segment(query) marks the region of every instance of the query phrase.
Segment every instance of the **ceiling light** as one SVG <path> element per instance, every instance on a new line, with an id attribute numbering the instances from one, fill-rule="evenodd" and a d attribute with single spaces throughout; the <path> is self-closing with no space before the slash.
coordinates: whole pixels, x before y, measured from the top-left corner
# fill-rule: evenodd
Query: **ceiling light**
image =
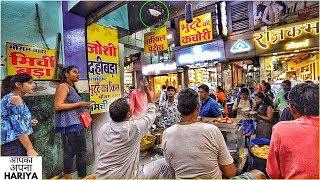
<path id="1" fill-rule="evenodd" d="M 161 15 L 161 12 L 158 11 L 154 9 L 148 9 L 151 15 L 157 17 Z"/>

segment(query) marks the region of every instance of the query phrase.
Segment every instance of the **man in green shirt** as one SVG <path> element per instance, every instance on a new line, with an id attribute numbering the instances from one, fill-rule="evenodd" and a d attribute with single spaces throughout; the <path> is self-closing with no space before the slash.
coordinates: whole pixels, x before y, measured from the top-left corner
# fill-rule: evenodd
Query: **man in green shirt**
<path id="1" fill-rule="evenodd" d="M 284 80 L 282 83 L 282 88 L 278 93 L 274 101 L 274 106 L 276 107 L 278 106 L 280 116 L 282 112 L 287 106 L 288 108 L 288 104 L 284 97 L 285 93 L 290 91 L 291 89 L 291 81 L 287 80 Z"/>

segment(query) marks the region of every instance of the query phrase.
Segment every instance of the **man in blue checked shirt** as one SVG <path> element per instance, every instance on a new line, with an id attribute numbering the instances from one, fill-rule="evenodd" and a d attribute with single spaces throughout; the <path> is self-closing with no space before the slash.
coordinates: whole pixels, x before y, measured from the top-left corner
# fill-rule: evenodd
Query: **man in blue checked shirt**
<path id="1" fill-rule="evenodd" d="M 217 102 L 213 99 L 209 97 L 209 87 L 205 84 L 203 84 L 198 87 L 198 91 L 200 96 L 201 101 L 200 116 L 203 117 L 211 117 L 216 118 L 221 116 L 221 110 L 220 110 L 218 102 Z"/>

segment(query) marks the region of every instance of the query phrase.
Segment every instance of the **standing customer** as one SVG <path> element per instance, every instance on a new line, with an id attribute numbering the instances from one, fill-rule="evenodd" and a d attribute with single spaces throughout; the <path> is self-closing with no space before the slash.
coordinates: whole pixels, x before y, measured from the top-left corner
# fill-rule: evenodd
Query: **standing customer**
<path id="1" fill-rule="evenodd" d="M 233 111 L 236 116 L 236 118 L 243 119 L 248 119 L 248 118 L 244 113 L 243 111 L 247 111 L 252 110 L 252 109 L 255 105 L 255 101 L 249 97 L 249 89 L 247 88 L 242 88 L 240 92 L 241 92 L 241 96 L 240 97 L 236 99 L 232 108 Z"/>
<path id="2" fill-rule="evenodd" d="M 280 117 L 282 113 L 287 106 L 288 108 L 288 102 L 286 100 L 284 95 L 291 90 L 291 81 L 287 80 L 284 80 L 281 85 L 282 85 L 282 88 L 277 95 L 274 101 L 274 105 L 276 109 L 278 105 Z"/>
<path id="3" fill-rule="evenodd" d="M 271 179 L 319 179 L 319 85 L 307 83 L 303 83 L 297 85 L 292 88 L 289 94 L 289 106 L 293 115 L 296 120 L 279 122 L 274 126 L 267 162 L 267 166 L 266 170 Z"/>
<path id="4" fill-rule="evenodd" d="M 267 82 L 266 81 L 262 81 L 261 86 L 262 90 L 265 94 L 266 96 L 273 100 L 274 99 L 274 95 L 272 91 L 271 90 L 271 85 Z"/>
<path id="5" fill-rule="evenodd" d="M 217 102 L 221 104 L 222 106 L 223 107 L 224 107 L 226 102 L 227 98 L 225 94 L 224 89 L 220 86 L 217 87 L 217 92 L 216 96 L 217 98 Z"/>
<path id="6" fill-rule="evenodd" d="M 22 98 L 25 94 L 29 93 L 33 93 L 36 86 L 32 79 L 32 77 L 26 73 L 23 73 L 12 76 L 8 76 L 3 80 L 1 85 L 2 87 L 1 95 L 3 96 L 1 102 L 1 156 L 37 156 L 38 154 L 34 149 L 31 141 L 29 135 L 33 133 L 32 126 L 37 124 L 39 122 L 35 119 L 32 119 L 31 114 L 28 108 L 25 104 Z"/>
<path id="7" fill-rule="evenodd" d="M 211 117 L 216 118 L 221 116 L 222 115 L 218 102 L 209 97 L 209 87 L 205 84 L 203 84 L 198 87 L 198 92 L 200 96 L 201 102 L 200 113 L 198 114 L 202 117 Z"/>
<path id="8" fill-rule="evenodd" d="M 165 126 L 165 128 L 167 128 L 179 122 L 180 118 L 180 114 L 177 108 L 177 104 L 178 104 L 177 100 L 175 99 L 176 89 L 172 86 L 168 86 L 167 89 L 167 97 L 168 99 L 164 102 L 162 104 L 159 109 L 160 114 L 158 117 L 159 120 L 161 124 Z"/>
<path id="9" fill-rule="evenodd" d="M 257 113 L 256 117 L 258 121 L 257 123 L 256 132 L 256 137 L 262 138 L 266 138 L 270 139 L 272 131 L 273 123 L 272 121 L 274 112 L 272 104 L 272 100 L 266 96 L 263 92 L 257 92 L 254 96 L 254 97 L 256 104 L 255 108 L 253 109 L 258 112 Z"/>
<path id="10" fill-rule="evenodd" d="M 84 102 L 73 84 L 79 80 L 79 69 L 75 66 L 68 66 L 62 70 L 61 84 L 58 87 L 56 91 L 55 96 L 54 106 L 56 111 L 55 118 L 55 129 L 56 133 L 61 133 L 62 142 L 63 150 L 63 158 L 65 178 L 70 180 L 72 177 L 72 171 L 74 156 L 76 156 L 76 165 L 79 177 L 82 178 L 87 175 L 86 168 L 86 151 L 87 153 L 85 134 L 84 129 L 80 122 L 80 114 L 84 108 L 89 106 L 90 102 Z"/>
<path id="11" fill-rule="evenodd" d="M 280 116 L 279 121 L 287 121 L 294 120 L 294 118 L 291 112 L 290 107 L 288 107 L 284 108 L 284 109 Z M 289 92 L 286 92 L 284 96 L 284 98 L 287 102 L 288 103 L 289 103 L 289 99 L 288 98 Z"/>

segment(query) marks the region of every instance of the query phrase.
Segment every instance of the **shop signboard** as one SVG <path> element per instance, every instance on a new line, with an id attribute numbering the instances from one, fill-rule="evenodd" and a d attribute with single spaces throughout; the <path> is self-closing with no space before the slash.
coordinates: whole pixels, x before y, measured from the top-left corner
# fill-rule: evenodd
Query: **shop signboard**
<path id="1" fill-rule="evenodd" d="M 225 40 L 226 58 L 229 59 L 238 59 L 254 57 L 255 55 L 255 48 L 253 38 L 253 31 L 249 31 L 249 32 L 237 35 L 229 36 L 227 40 L 226 42 Z"/>
<path id="2" fill-rule="evenodd" d="M 312 49 L 319 49 L 319 19 L 315 19 L 311 20 L 305 21 L 284 26 L 279 26 L 275 28 L 266 30 L 259 31 L 254 33 L 254 38 L 256 49 L 258 54 L 263 54 L 287 52 L 295 52 L 303 50 Z"/>
<path id="3" fill-rule="evenodd" d="M 56 66 L 56 61 L 55 57 L 56 49 L 47 49 L 34 46 L 8 42 L 6 43 L 7 69 L 7 75 L 14 75 L 18 73 L 27 73 L 32 76 L 34 80 L 52 80 L 55 78 Z"/>
<path id="4" fill-rule="evenodd" d="M 88 60 L 89 88 L 90 96 L 90 100 L 94 102 L 94 104 L 91 108 L 91 114 L 106 112 L 110 103 L 121 96 L 120 83 L 119 60 L 118 32 L 116 29 L 111 28 L 100 25 L 95 23 L 88 26 L 87 31 L 87 36 L 88 44 L 87 42 Z"/>
<path id="5" fill-rule="evenodd" d="M 296 22 L 314 18 L 319 18 L 319 1 L 254 1 L 253 4 L 254 26 L 254 28 L 259 28 L 263 26 L 279 25 Z"/>
<path id="6" fill-rule="evenodd" d="M 243 40 L 241 39 L 237 40 L 232 46 L 230 50 L 231 52 L 232 53 L 239 53 L 246 52 L 251 50 L 251 46 Z"/>
<path id="7" fill-rule="evenodd" d="M 132 72 L 124 72 L 124 84 L 132 85 L 133 81 L 132 83 L 132 77 L 133 79 L 132 74 Z"/>
<path id="8" fill-rule="evenodd" d="M 174 62 L 169 62 L 167 63 L 161 63 L 153 64 L 143 65 L 142 67 L 142 71 L 143 75 L 156 75 L 168 73 L 176 73 L 177 71 L 176 63 Z"/>
<path id="9" fill-rule="evenodd" d="M 177 50 L 176 55 L 177 66 L 181 66 L 190 65 L 198 63 L 202 63 L 210 61 L 220 61 L 225 59 L 225 57 L 224 44 L 222 40 L 218 40 L 213 42 L 205 44 L 188 47 Z"/>
<path id="10" fill-rule="evenodd" d="M 186 20 L 184 20 L 180 21 L 179 25 L 180 33 L 180 45 L 183 46 L 189 45 L 202 43 L 206 42 L 211 41 L 213 40 L 213 36 L 212 21 L 211 13 L 207 13 L 193 18 L 193 22 L 191 23 L 186 23 Z"/>
<path id="11" fill-rule="evenodd" d="M 156 28 L 155 30 L 144 35 L 144 52 L 147 53 L 157 52 L 166 51 L 168 48 L 167 29 L 166 27 Z"/>

